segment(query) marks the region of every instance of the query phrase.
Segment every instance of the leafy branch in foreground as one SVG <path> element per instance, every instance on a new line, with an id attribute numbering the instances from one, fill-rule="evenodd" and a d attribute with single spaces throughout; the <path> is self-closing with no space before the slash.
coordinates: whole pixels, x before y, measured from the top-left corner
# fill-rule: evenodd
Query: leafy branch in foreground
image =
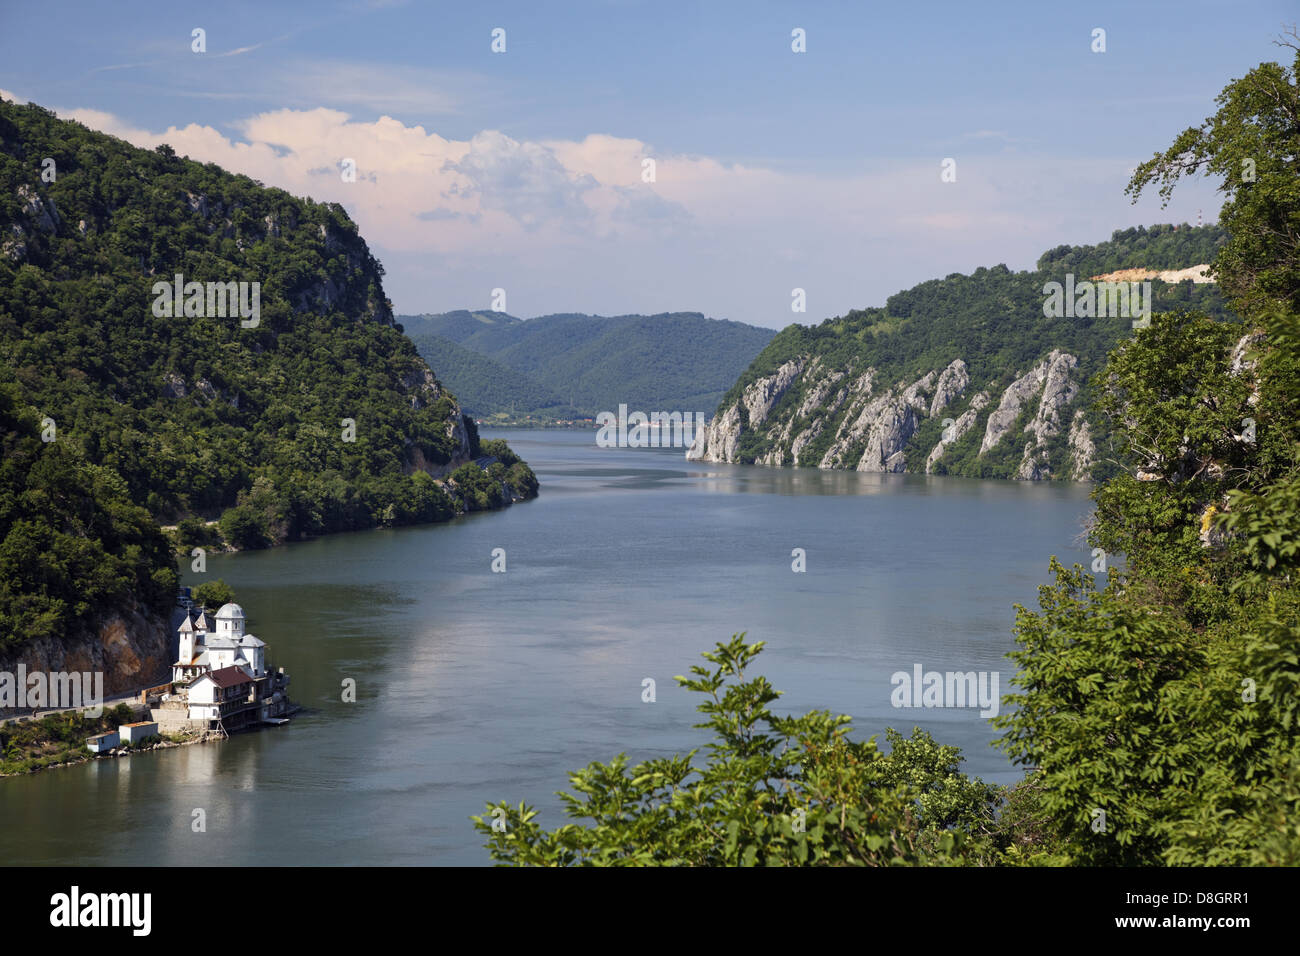
<path id="1" fill-rule="evenodd" d="M 1213 265 L 1217 282 L 1243 315 L 1274 304 L 1300 311 L 1300 177 L 1296 176 L 1295 158 L 1300 150 L 1300 84 L 1300 46 L 1285 40 L 1278 44 L 1297 53 L 1290 68 L 1270 61 L 1261 64 L 1227 86 L 1216 99 L 1220 109 L 1199 126 L 1185 129 L 1168 148 L 1137 167 L 1125 191 L 1135 203 L 1146 189 L 1156 187 L 1164 205 L 1168 203 L 1176 184 L 1184 177 L 1200 174 L 1220 178 L 1218 189 L 1225 199 L 1219 218 L 1231 237 L 1220 249 Z"/>
<path id="2" fill-rule="evenodd" d="M 559 793 L 568 816 L 587 824 L 570 823 L 548 832 L 537 821 L 537 811 L 527 805 L 489 804 L 486 814 L 472 818 L 495 861 L 518 865 L 941 865 L 983 861 L 993 851 L 992 827 L 999 789 L 958 773 L 959 749 L 940 746 L 918 727 L 909 738 L 888 730 L 892 751 L 886 756 L 871 739 L 861 743 L 848 739 L 849 717 L 816 710 L 799 717 L 776 717 L 767 707 L 780 695 L 763 676 L 746 679 L 746 672 L 764 643 L 746 644 L 743 632 L 702 655 L 714 667 L 692 666 L 692 677 L 675 677 L 680 686 L 707 697 L 697 708 L 708 719 L 696 726 L 714 731 L 706 764 L 694 763 L 699 751 L 630 765 L 622 753 L 608 763 L 593 763 L 569 776 L 575 793 Z"/>

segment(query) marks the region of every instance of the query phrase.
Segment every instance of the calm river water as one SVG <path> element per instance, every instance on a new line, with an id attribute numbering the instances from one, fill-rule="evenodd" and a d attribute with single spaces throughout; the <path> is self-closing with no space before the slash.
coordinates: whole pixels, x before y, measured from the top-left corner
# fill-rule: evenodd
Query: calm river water
<path id="1" fill-rule="evenodd" d="M 255 633 L 292 676 L 291 695 L 307 707 L 289 726 L 206 744 L 0 780 L 0 861 L 11 864 L 485 864 L 490 862 L 468 818 L 499 799 L 537 804 L 547 825 L 565 822 L 552 792 L 567 787 L 566 772 L 625 751 L 633 759 L 682 752 L 701 743 L 695 697 L 674 684 L 707 648 L 739 631 L 767 643 L 758 667 L 784 694 L 775 709 L 786 714 L 818 708 L 851 715 L 858 737 L 919 725 L 964 750 L 967 770 L 995 782 L 1013 782 L 1020 774 L 990 743 L 997 735 L 975 709 L 894 709 L 890 675 L 911 669 L 1001 672 L 1001 693 L 1010 692 L 1013 603 L 1036 606 L 1036 586 L 1046 581 L 1048 555 L 1089 563 L 1081 525 L 1091 510 L 1087 487 L 686 463 L 681 449 L 598 449 L 593 431 L 506 432 L 484 433 L 506 438 L 539 474 L 543 494 L 535 501 L 437 526 L 339 535 L 270 551 L 208 558 L 208 575 L 231 583 Z M 791 571 L 795 547 L 806 551 L 806 574 Z M 357 702 L 341 701 L 345 678 L 356 680 Z M 505 549 L 507 573 L 491 572 L 496 548 Z M 190 828 L 196 807 L 206 811 L 206 833 Z M 644 678 L 655 680 L 656 702 L 642 702 Z"/>

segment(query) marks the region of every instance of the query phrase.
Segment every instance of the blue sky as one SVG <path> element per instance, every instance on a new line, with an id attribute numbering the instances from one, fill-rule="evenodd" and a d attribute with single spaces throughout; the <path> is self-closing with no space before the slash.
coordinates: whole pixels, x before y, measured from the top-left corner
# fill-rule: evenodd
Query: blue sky
<path id="1" fill-rule="evenodd" d="M 1089 243 L 1133 224 L 1215 218 L 1219 204 L 1211 184 L 1189 180 L 1164 212 L 1154 196 L 1133 207 L 1122 193 L 1132 167 L 1213 112 L 1216 93 L 1263 60 L 1290 61 L 1272 41 L 1296 16 L 1293 4 L 1268 0 L 1163 3 L 674 3 L 625 1 L 574 3 L 87 3 L 6 5 L 0 12 L 0 89 L 143 145 L 169 141 L 181 152 L 347 208 L 387 270 L 386 287 L 399 313 L 485 306 L 500 287 L 511 313 L 691 311 L 775 327 L 870 306 L 919 281 L 1001 262 L 1020 270 L 1058 243 Z M 795 287 L 807 290 L 807 314 L 789 310 Z M 807 53 L 791 52 L 791 29 L 806 30 Z M 939 181 L 944 158 L 956 159 L 957 182 Z M 1092 53 L 1092 30 L 1106 30 L 1106 52 Z M 190 49 L 195 27 L 206 30 L 206 53 Z M 343 158 L 356 160 L 355 183 L 338 174 Z M 506 29 L 504 54 L 490 49 L 496 27 Z M 646 157 L 656 160 L 655 182 L 641 179 Z"/>

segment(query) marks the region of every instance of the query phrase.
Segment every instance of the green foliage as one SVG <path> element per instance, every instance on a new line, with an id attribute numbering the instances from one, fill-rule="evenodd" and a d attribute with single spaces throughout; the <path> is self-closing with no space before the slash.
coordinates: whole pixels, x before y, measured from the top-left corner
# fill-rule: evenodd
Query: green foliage
<path id="1" fill-rule="evenodd" d="M 1019 695 L 1014 713 L 1000 716 L 1009 753 L 1037 772 L 1036 811 L 1052 820 L 1043 844 L 1028 850 L 1064 854 L 1077 863 L 1113 865 L 1288 864 L 1300 859 L 1295 757 L 1300 748 L 1296 693 L 1300 686 L 1300 596 L 1293 576 L 1300 537 L 1300 490 L 1296 478 L 1300 422 L 1294 415 L 1300 384 L 1295 372 L 1295 317 L 1273 316 L 1251 333 L 1187 314 L 1154 315 L 1151 326 L 1116 350 L 1098 383 L 1098 407 L 1136 465 L 1094 491 L 1097 508 L 1089 539 L 1113 556 L 1123 552 L 1127 569 L 1111 572 L 1105 591 L 1096 591 L 1091 575 L 1053 565 L 1057 583 L 1040 590 L 1040 613 L 1017 610 Z M 1092 828 L 1098 809 L 1107 815 L 1104 833 Z"/>
<path id="2" fill-rule="evenodd" d="M 120 704 L 94 719 L 77 712 L 63 712 L 46 716 L 38 720 L 11 721 L 0 725 L 0 776 L 32 772 L 59 764 L 83 761 L 94 757 L 86 748 L 85 742 L 88 737 L 115 730 L 122 724 L 136 719 L 133 711 L 126 704 Z"/>
<path id="3" fill-rule="evenodd" d="M 14 197 L 23 188 L 57 211 L 60 224 L 51 232 L 14 200 L 0 206 L 0 225 L 23 230 L 26 252 L 18 258 L 0 256 L 0 370 L 18 382 L 26 401 L 56 418 L 64 438 L 123 476 L 132 495 L 159 518 L 216 517 L 237 507 L 229 522 L 247 546 L 375 525 L 384 509 L 417 490 L 384 479 L 409 474 L 420 461 L 441 466 L 463 451 L 452 433 L 464 424 L 456 403 L 434 383 L 414 346 L 395 327 L 382 290 L 382 270 L 340 206 L 296 198 L 218 168 L 139 149 L 38 109 L 0 103 L 0 195 Z M 259 326 L 244 329 L 238 319 L 154 316 L 152 283 L 179 273 L 190 281 L 258 281 L 261 285 Z M 40 180 L 41 158 L 54 157 L 60 173 L 52 184 Z M 343 418 L 356 421 L 355 442 L 343 439 Z M 341 504 L 335 491 L 340 482 L 348 489 Z"/>
<path id="4" fill-rule="evenodd" d="M 442 335 L 424 330 L 437 322 L 433 318 L 400 316 L 400 321 L 421 355 L 432 368 L 440 369 L 444 384 L 461 398 L 466 412 L 477 417 L 487 417 L 498 414 L 517 417 L 550 413 L 549 418 L 579 417 L 578 410 L 567 407 L 568 397 L 562 398 L 551 389 L 523 373 Z"/>
<path id="5" fill-rule="evenodd" d="M 179 521 L 176 530 L 176 539 L 182 551 L 187 553 L 195 547 L 215 547 L 220 546 L 222 540 L 219 528 L 196 517 L 190 516 Z"/>
<path id="6" fill-rule="evenodd" d="M 477 416 L 497 413 L 558 418 L 592 416 L 601 411 L 616 412 L 621 402 L 631 410 L 707 412 L 771 338 L 772 330 L 685 313 L 607 317 L 576 314 L 545 315 L 524 321 L 503 313 L 458 311 L 439 315 L 398 317 L 422 354 L 434 368 L 445 369 L 445 382 Z"/>
<path id="7" fill-rule="evenodd" d="M 468 463 L 453 471 L 450 477 L 452 486 L 465 511 L 470 512 L 492 509 L 508 504 L 510 499 L 508 489 L 504 488 L 501 478 L 488 474 L 476 464 Z"/>
<path id="8" fill-rule="evenodd" d="M 1044 805 L 1044 787 L 1041 773 L 1033 770 L 1014 786 L 1003 791 L 994 838 L 1001 851 L 997 861 L 1000 865 L 1017 866 L 1065 866 L 1071 863 L 1069 854 L 1064 851 L 1064 843 L 1057 822 Z"/>
<path id="9" fill-rule="evenodd" d="M 1227 231 L 1216 225 L 1193 228 L 1188 225 L 1157 224 L 1150 227 L 1139 226 L 1113 232 L 1110 241 L 1095 246 L 1077 246 L 1061 245 L 1043 254 L 1037 262 L 1039 272 L 1073 273 L 1080 280 L 1124 269 L 1135 268 L 1165 271 L 1212 263 L 1219 251 L 1228 241 Z"/>
<path id="10" fill-rule="evenodd" d="M 1262 489 L 1258 494 L 1247 491 L 1229 492 L 1227 511 L 1221 515 L 1221 524 L 1230 534 L 1244 538 L 1243 548 L 1251 569 L 1238 583 L 1261 583 L 1272 575 L 1292 573 L 1300 562 L 1300 476 L 1293 472 L 1283 479 Z"/>
<path id="11" fill-rule="evenodd" d="M 1131 865 L 1158 862 L 1161 846 L 1157 826 L 1166 819 L 1168 790 L 1191 783 L 1200 754 L 1176 704 L 1180 682 L 1200 672 L 1205 662 L 1204 640 L 1175 618 L 1136 609 L 1096 591 L 1092 576 L 1082 569 L 1066 570 L 1053 559 L 1051 565 L 1057 584 L 1040 588 L 1041 615 L 1017 606 L 1016 636 L 1021 649 L 1011 655 L 1022 670 L 1012 681 L 1025 689 L 1012 712 L 995 718 L 995 725 L 1007 727 L 1007 750 L 1018 761 L 1037 768 L 1044 786 L 1040 804 L 1054 819 L 1076 862 L 1087 865 Z M 1105 814 L 1105 831 L 1093 830 L 1099 810 Z"/>
<path id="12" fill-rule="evenodd" d="M 967 776 L 959 771 L 961 760 L 959 748 L 938 744 L 927 732 L 915 727 L 910 738 L 891 728 L 887 728 L 886 735 L 891 751 L 881 763 L 880 782 L 886 786 L 918 794 L 919 821 L 922 826 L 934 830 L 956 829 L 966 833 L 983 834 L 991 832 L 995 822 L 994 809 L 999 800 L 998 788 Z"/>
<path id="13" fill-rule="evenodd" d="M 229 603 L 235 603 L 235 594 L 233 589 L 221 578 L 195 586 L 190 593 L 194 602 L 200 606 L 217 609 Z"/>
<path id="14" fill-rule="evenodd" d="M 526 463 L 519 461 L 509 466 L 502 478 L 517 496 L 525 498 L 535 497 L 539 492 L 539 482 L 532 470 Z"/>
<path id="15" fill-rule="evenodd" d="M 494 457 L 498 459 L 500 463 L 508 467 L 522 461 L 509 447 L 507 443 L 501 439 L 482 440 L 479 444 L 480 455 Z"/>
<path id="16" fill-rule="evenodd" d="M 1219 178 L 1218 191 L 1226 198 L 1219 217 L 1230 235 L 1215 259 L 1216 278 L 1238 310 L 1244 313 L 1279 307 L 1300 314 L 1300 178 L 1296 171 L 1296 158 L 1300 153 L 1300 84 L 1300 47 L 1293 42 L 1281 42 L 1297 54 L 1290 69 L 1274 62 L 1264 63 L 1228 85 L 1216 98 L 1219 109 L 1202 123 L 1179 134 L 1168 149 L 1138 166 L 1126 190 L 1135 203 L 1145 189 L 1156 184 L 1165 205 L 1180 178 L 1199 174 Z"/>
<path id="17" fill-rule="evenodd" d="M 1262 605 L 1239 604 L 1196 628 L 1176 604 L 1154 603 L 1160 592 L 1143 579 L 1112 577 L 1103 593 L 1081 569 L 1069 571 L 1052 562 L 1057 584 L 1040 589 L 1040 614 L 1018 608 L 1016 660 L 1022 670 L 1014 681 L 1025 690 L 1012 713 L 998 717 L 1009 753 L 1032 768 L 1038 787 L 1028 812 L 1051 821 L 1030 843 L 1030 850 L 1064 853 L 1073 863 L 1093 865 L 1294 865 L 1300 858 L 1300 793 L 1295 786 L 1296 755 L 1300 742 L 1297 695 L 1300 685 L 1300 602 L 1292 589 L 1271 595 Z M 1097 810 L 1105 812 L 1105 830 L 1096 829 Z"/>
<path id="18" fill-rule="evenodd" d="M 777 717 L 767 707 L 780 695 L 762 676 L 746 679 L 746 670 L 763 647 L 740 634 L 703 656 L 713 667 L 692 666 L 692 677 L 676 677 L 679 685 L 706 697 L 698 707 L 713 735 L 704 765 L 694 763 L 698 752 L 631 765 L 623 754 L 606 764 L 593 763 L 569 777 L 576 794 L 561 793 L 567 815 L 588 825 L 570 823 L 546 832 L 529 805 L 489 804 L 485 815 L 472 818 L 496 861 L 516 865 L 654 865 L 677 866 L 764 865 L 947 865 L 983 858 L 992 845 L 983 831 L 993 818 L 996 789 L 958 774 L 959 751 L 938 745 L 918 728 L 909 739 L 890 731 L 891 754 L 883 755 L 872 740 L 857 743 L 848 737 L 850 718 L 816 710 L 801 717 Z"/>
<path id="19" fill-rule="evenodd" d="M 74 445 L 59 440 L 43 442 L 40 416 L 22 404 L 17 387 L 0 383 L 0 651 L 33 639 L 63 637 L 89 625 L 98 613 L 138 601 L 145 608 L 165 608 L 174 596 L 176 581 L 165 536 L 145 510 L 134 503 L 122 479 L 108 469 L 86 463 Z"/>
<path id="20" fill-rule="evenodd" d="M 1115 350 L 1096 384 L 1098 406 L 1120 451 L 1133 463 L 1097 490 L 1092 543 L 1127 560 L 1124 573 L 1111 570 L 1102 592 L 1080 568 L 1069 572 L 1052 561 L 1057 582 L 1040 590 L 1040 612 L 1018 609 L 1016 661 L 1021 667 L 1014 711 L 999 716 L 1008 752 L 1035 771 L 1010 827 L 1016 858 L 1130 865 L 1297 865 L 1300 861 L 1300 587 L 1295 574 L 1300 554 L 1300 276 L 1294 241 L 1300 184 L 1295 74 L 1265 63 L 1221 93 L 1218 113 L 1138 169 L 1128 190 L 1135 195 L 1155 181 L 1165 199 L 1182 174 L 1202 170 L 1221 176 L 1228 241 L 1216 256 L 1217 277 L 1244 315 L 1244 326 L 1223 325 L 1187 312 L 1164 314 Z M 1257 165 L 1256 180 L 1239 177 L 1245 158 Z M 1106 812 L 1106 829 L 1094 826 L 1098 809 Z"/>
<path id="21" fill-rule="evenodd" d="M 253 508 L 245 503 L 226 510 L 222 515 L 219 524 L 223 538 L 237 549 L 255 549 L 268 547 L 272 543 L 262 519 Z"/>

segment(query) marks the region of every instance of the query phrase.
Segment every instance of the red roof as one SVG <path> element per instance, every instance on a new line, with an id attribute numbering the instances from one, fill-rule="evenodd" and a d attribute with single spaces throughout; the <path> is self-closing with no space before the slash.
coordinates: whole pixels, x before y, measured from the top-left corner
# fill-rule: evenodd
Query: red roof
<path id="1" fill-rule="evenodd" d="M 240 668 L 232 665 L 211 672 L 210 676 L 217 686 L 224 689 L 242 684 L 252 683 L 251 678 Z"/>

